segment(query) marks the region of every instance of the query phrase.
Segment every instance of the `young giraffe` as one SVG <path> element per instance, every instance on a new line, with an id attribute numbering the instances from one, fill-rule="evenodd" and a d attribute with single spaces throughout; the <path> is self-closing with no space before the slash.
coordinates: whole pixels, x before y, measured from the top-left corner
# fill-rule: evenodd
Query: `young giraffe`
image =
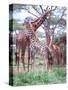
<path id="1" fill-rule="evenodd" d="M 50 41 L 49 48 L 51 52 L 52 54 L 53 52 L 53 59 L 56 59 L 56 60 L 53 61 L 55 62 L 56 61 L 57 66 L 58 65 L 61 65 L 62 63 L 62 55 L 61 50 L 59 46 L 53 43 L 52 37 L 52 35 L 50 39 L 52 39 Z"/>
<path id="2" fill-rule="evenodd" d="M 59 65 L 61 63 L 62 59 L 62 54 L 59 46 L 53 43 L 53 37 L 50 32 L 51 31 L 45 30 L 46 35 L 47 39 L 48 44 L 47 42 L 49 50 L 53 58 L 53 62 L 54 61 L 53 64 L 55 61 L 57 62 L 54 64 L 57 64 Z M 54 60 L 55 58 L 56 60 Z"/>
<path id="3" fill-rule="evenodd" d="M 22 61 L 24 69 L 25 71 L 25 60 L 24 62 L 25 50 L 28 45 L 28 71 L 29 71 L 30 57 L 30 45 L 32 37 L 34 37 L 35 33 L 35 32 L 45 20 L 46 19 L 47 19 L 48 14 L 49 16 L 50 10 L 51 9 L 47 10 L 46 10 L 44 14 L 36 19 L 37 20 L 31 21 L 30 21 L 26 24 L 27 32 L 20 32 L 20 33 L 16 35 L 16 42 L 17 52 L 17 56 L 18 68 L 18 72 L 19 70 L 20 56 L 20 49 L 22 49 Z"/>

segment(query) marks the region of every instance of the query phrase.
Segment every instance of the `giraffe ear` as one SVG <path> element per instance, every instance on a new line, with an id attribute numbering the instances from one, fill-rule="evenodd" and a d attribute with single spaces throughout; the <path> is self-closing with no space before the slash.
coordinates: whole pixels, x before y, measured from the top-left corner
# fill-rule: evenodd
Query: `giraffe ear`
<path id="1" fill-rule="evenodd" d="M 50 14 L 51 9 L 49 8 L 47 8 L 43 10 L 45 12 L 43 13 L 48 13 L 49 12 Z"/>

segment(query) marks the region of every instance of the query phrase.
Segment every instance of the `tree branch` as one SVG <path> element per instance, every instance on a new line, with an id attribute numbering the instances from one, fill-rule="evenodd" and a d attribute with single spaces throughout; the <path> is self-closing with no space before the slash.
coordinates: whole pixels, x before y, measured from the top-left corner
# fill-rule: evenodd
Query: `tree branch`
<path id="1" fill-rule="evenodd" d="M 55 30 L 55 28 L 56 28 L 58 24 L 62 19 L 65 14 L 66 9 L 64 9 L 60 18 L 57 22 L 57 23 L 53 29 Z"/>
<path id="2" fill-rule="evenodd" d="M 40 7 L 43 14 L 44 12 L 42 6 L 40 4 Z"/>
<path id="3" fill-rule="evenodd" d="M 54 9 L 52 5 L 51 7 L 51 11 L 55 11 L 57 8 L 57 7 L 56 5 Z"/>
<path id="4" fill-rule="evenodd" d="M 39 14 L 42 14 L 35 8 L 32 4 L 32 8 Z"/>
<path id="5" fill-rule="evenodd" d="M 38 17 L 38 16 L 31 12 L 27 9 L 24 10 L 28 10 L 26 11 L 36 17 Z"/>

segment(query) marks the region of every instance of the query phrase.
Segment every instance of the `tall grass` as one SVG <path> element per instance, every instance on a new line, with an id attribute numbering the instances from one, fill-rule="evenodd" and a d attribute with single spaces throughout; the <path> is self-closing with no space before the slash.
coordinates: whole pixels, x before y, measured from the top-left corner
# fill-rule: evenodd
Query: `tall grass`
<path id="1" fill-rule="evenodd" d="M 49 72 L 43 71 L 37 71 L 31 72 L 33 71 L 27 72 L 16 74 L 13 76 L 13 82 L 14 86 L 18 86 L 31 85 L 35 85 L 48 84 L 54 84 L 65 83 L 66 81 L 66 72 L 64 68 L 54 68 L 53 70 Z"/>

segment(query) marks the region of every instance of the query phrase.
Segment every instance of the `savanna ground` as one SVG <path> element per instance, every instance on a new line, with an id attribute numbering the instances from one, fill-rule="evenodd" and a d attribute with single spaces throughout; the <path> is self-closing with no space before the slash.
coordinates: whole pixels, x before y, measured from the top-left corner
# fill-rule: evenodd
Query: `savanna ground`
<path id="1" fill-rule="evenodd" d="M 33 85 L 37 85 L 52 84 L 57 84 L 66 83 L 66 66 L 61 67 L 55 66 L 52 67 L 52 70 L 48 71 L 46 71 L 43 67 L 43 65 L 44 61 L 40 55 L 36 55 L 35 64 L 34 68 L 35 69 L 31 70 L 31 64 L 30 66 L 30 70 L 28 73 L 27 68 L 27 59 L 25 63 L 26 63 L 25 67 L 26 65 L 26 71 L 23 71 L 23 68 L 22 63 L 20 63 L 19 72 L 18 71 L 17 66 L 13 65 L 13 76 L 11 76 L 9 82 L 10 80 L 10 83 L 11 85 L 13 80 L 13 85 L 16 86 L 22 86 Z"/>

